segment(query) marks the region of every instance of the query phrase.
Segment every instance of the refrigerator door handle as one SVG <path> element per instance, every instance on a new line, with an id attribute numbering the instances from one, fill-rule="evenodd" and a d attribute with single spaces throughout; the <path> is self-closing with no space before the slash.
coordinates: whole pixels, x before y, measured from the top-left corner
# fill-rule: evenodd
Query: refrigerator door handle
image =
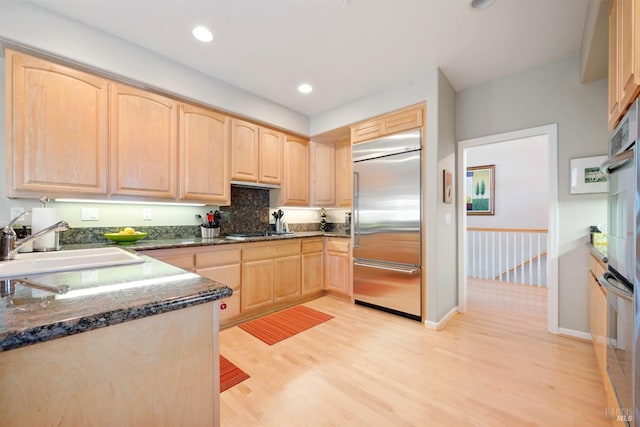
<path id="1" fill-rule="evenodd" d="M 379 264 L 366 263 L 354 261 L 354 266 L 357 266 L 385 270 L 412 275 L 420 271 L 420 269 L 415 267 L 405 268 Z"/>
<path id="2" fill-rule="evenodd" d="M 358 248 L 360 243 L 359 236 L 360 215 L 358 199 L 359 195 L 359 173 L 354 171 L 353 174 L 353 202 L 354 206 L 353 217 L 353 221 L 354 231 L 353 229 L 354 237 L 353 248 Z"/>

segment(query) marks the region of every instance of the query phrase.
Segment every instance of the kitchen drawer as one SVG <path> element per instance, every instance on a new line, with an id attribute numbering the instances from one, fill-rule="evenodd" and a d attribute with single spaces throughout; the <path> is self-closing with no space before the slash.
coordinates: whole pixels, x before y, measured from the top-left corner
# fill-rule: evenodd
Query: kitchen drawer
<path id="1" fill-rule="evenodd" d="M 236 264 L 198 269 L 196 270 L 196 274 L 221 283 L 235 290 L 240 288 L 241 274 L 241 268 L 240 263 Z"/>
<path id="2" fill-rule="evenodd" d="M 236 248 L 234 249 L 230 249 L 196 253 L 196 257 L 195 261 L 196 269 L 201 269 L 211 267 L 233 264 L 239 264 L 241 260 L 241 248 Z"/>
<path id="3" fill-rule="evenodd" d="M 149 256 L 177 267 L 191 272 L 195 271 L 194 255 L 191 249 L 156 249 L 154 250 L 138 251 L 138 253 Z"/>
<path id="4" fill-rule="evenodd" d="M 220 300 L 220 304 L 225 303 L 227 308 L 220 310 L 219 315 L 219 320 L 222 322 L 229 319 L 236 317 L 240 314 L 240 308 L 241 292 L 238 288 L 238 290 L 234 290 L 233 295 L 230 297 Z"/>
<path id="5" fill-rule="evenodd" d="M 297 239 L 290 242 L 265 242 L 255 243 L 246 246 L 242 251 L 242 261 L 253 261 L 267 259 L 272 259 L 296 255 L 300 255 L 300 240 Z"/>
<path id="6" fill-rule="evenodd" d="M 336 239 L 329 238 L 327 242 L 327 250 L 332 252 L 336 252 L 349 253 L 349 240 L 342 238 L 334 238 Z"/>
<path id="7" fill-rule="evenodd" d="M 311 253 L 316 252 L 321 252 L 324 247 L 324 243 L 322 237 L 317 239 L 306 239 L 301 242 L 301 250 L 303 254 Z"/>

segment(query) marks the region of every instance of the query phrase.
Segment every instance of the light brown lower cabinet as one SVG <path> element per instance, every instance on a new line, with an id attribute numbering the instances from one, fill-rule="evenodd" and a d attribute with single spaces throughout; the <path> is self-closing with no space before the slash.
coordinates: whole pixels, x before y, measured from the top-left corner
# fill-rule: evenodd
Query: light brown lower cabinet
<path id="1" fill-rule="evenodd" d="M 600 275 L 606 271 L 606 265 L 592 254 L 589 258 L 589 324 L 596 357 L 600 370 L 607 399 L 607 414 L 611 420 L 614 426 L 624 427 L 626 424 L 620 420 L 616 419 L 617 415 L 621 414 L 617 400 L 607 372 L 607 362 L 606 358 L 607 346 L 606 338 L 607 334 L 607 291 L 599 283 L 597 279 Z"/>
<path id="2" fill-rule="evenodd" d="M 326 253 L 324 279 L 324 287 L 330 293 L 337 294 L 341 296 L 351 296 L 352 290 L 350 275 L 351 268 L 350 261 L 350 243 L 348 239 L 341 238 L 329 237 L 326 242 Z"/>
<path id="3" fill-rule="evenodd" d="M 144 250 L 138 253 L 150 256 L 183 269 L 222 283 L 233 289 L 233 296 L 219 301 L 223 304 L 219 314 L 221 328 L 229 327 L 251 318 L 330 293 L 342 297 L 351 297 L 350 239 L 327 237 L 310 237 L 299 239 L 288 239 L 272 241 L 226 244 L 196 247 Z"/>
<path id="4" fill-rule="evenodd" d="M 293 300 L 301 295 L 300 239 L 292 240 L 260 242 L 246 245 L 242 252 L 242 284 L 243 296 L 241 304 L 243 313 L 267 309 L 275 304 Z"/>
<path id="5" fill-rule="evenodd" d="M 307 239 L 303 240 L 301 249 L 302 255 L 302 295 L 322 292 L 323 288 L 324 268 L 324 243 L 323 238 L 316 238 L 314 239 Z"/>
<path id="6" fill-rule="evenodd" d="M 233 295 L 229 298 L 222 300 L 220 315 L 220 322 L 223 324 L 229 320 L 236 318 L 240 315 L 241 287 L 241 248 L 239 247 L 224 245 L 226 246 L 212 246 L 195 253 L 195 272 L 202 276 L 225 284 L 233 290 Z"/>
<path id="7" fill-rule="evenodd" d="M 61 425 L 68 426 L 93 426 L 97 425 L 120 426 L 219 426 L 219 377 L 217 301 L 135 320 L 0 353 L 0 411 L 3 425 L 16 427 Z"/>

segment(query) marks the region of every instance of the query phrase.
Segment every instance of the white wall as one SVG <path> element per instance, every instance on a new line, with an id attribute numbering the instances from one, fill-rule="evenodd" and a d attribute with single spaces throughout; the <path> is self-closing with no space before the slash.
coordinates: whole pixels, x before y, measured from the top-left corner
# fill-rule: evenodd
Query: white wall
<path id="1" fill-rule="evenodd" d="M 559 263 L 559 325 L 562 330 L 588 332 L 588 297 L 587 290 L 589 226 L 606 222 L 606 198 L 605 194 L 569 195 L 569 163 L 572 158 L 606 154 L 608 142 L 607 117 L 607 80 L 601 80 L 584 85 L 579 83 L 579 60 L 577 54 L 567 58 L 458 93 L 456 100 L 456 128 L 458 141 L 550 124 L 558 123 L 558 131 Z"/>
<path id="2" fill-rule="evenodd" d="M 467 227 L 528 228 L 535 228 L 544 229 L 548 228 L 548 185 L 547 144 L 545 136 L 538 136 L 529 138 L 469 148 L 467 152 L 467 167 L 495 164 L 495 198 L 494 215 L 467 215 Z"/>
<path id="3" fill-rule="evenodd" d="M 18 0 L 0 0 L 0 41 L 4 40 L 80 64 L 87 67 L 154 88 L 224 110 L 305 135 L 309 135 L 309 118 L 302 114 L 213 78 L 133 44 L 30 3 Z"/>
<path id="4" fill-rule="evenodd" d="M 453 177 L 452 188 L 456 189 L 456 142 L 455 125 L 456 93 L 444 74 L 439 70 L 438 79 L 438 151 L 437 155 L 438 165 L 435 171 L 429 176 L 435 186 L 436 203 L 427 205 L 427 209 L 431 206 L 436 206 L 436 221 L 427 224 L 431 226 L 427 230 L 426 237 L 436 241 L 430 242 L 428 256 L 433 262 L 428 263 L 427 267 L 436 270 L 437 277 L 435 293 L 432 287 L 428 288 L 431 293 L 427 297 L 431 313 L 435 311 L 437 317 L 429 316 L 430 321 L 440 321 L 458 305 L 457 260 L 457 213 L 456 205 L 461 199 L 454 194 L 454 203 L 450 204 L 444 203 L 443 170 L 451 171 Z M 437 230 L 437 240 L 432 238 L 434 229 Z M 432 306 L 434 298 L 437 306 Z"/>
<path id="5" fill-rule="evenodd" d="M 426 249 L 423 255 L 423 275 L 426 275 L 426 294 L 422 296 L 427 308 L 427 324 L 434 325 L 457 306 L 457 287 L 456 278 L 457 270 L 455 205 L 445 205 L 442 201 L 442 170 L 446 168 L 455 174 L 455 92 L 440 69 L 433 69 L 398 82 L 394 85 L 331 110 L 312 117 L 310 126 L 311 134 L 315 135 L 414 104 L 426 101 L 426 135 L 423 154 L 423 237 Z M 452 223 L 445 223 L 448 215 Z"/>

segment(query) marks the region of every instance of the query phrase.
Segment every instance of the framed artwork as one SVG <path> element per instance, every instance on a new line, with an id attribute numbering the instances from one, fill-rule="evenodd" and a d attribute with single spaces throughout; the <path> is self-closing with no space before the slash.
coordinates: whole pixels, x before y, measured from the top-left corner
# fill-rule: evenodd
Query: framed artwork
<path id="1" fill-rule="evenodd" d="M 466 207 L 467 215 L 494 215 L 495 197 L 495 165 L 486 165 L 480 166 L 468 167 L 466 175 Z"/>
<path id="2" fill-rule="evenodd" d="M 452 174 L 446 170 L 443 170 L 443 203 L 451 204 L 453 200 Z"/>
<path id="3" fill-rule="evenodd" d="M 607 174 L 600 170 L 600 167 L 608 158 L 607 154 L 598 156 L 570 159 L 570 194 L 599 193 L 608 192 Z"/>

